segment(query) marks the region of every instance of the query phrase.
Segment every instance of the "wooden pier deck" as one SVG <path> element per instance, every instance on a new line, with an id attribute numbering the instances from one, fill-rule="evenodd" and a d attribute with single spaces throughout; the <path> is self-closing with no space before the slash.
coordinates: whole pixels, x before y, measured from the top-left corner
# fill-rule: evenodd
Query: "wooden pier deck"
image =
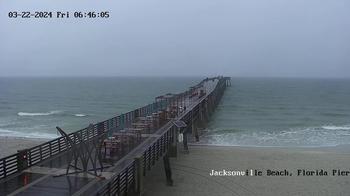
<path id="1" fill-rule="evenodd" d="M 111 155 L 109 161 L 103 161 L 102 166 L 106 168 L 98 172 L 98 176 L 85 172 L 66 174 L 69 158 L 72 152 L 72 145 L 65 143 L 65 138 L 61 137 L 32 148 L 23 150 L 13 155 L 0 159 L 0 195 L 80 195 L 138 195 L 142 193 L 143 178 L 157 161 L 162 159 L 169 167 L 167 172 L 171 171 L 168 156 L 176 156 L 178 152 L 178 145 L 187 145 L 187 135 L 191 134 L 197 141 L 199 137 L 197 125 L 208 120 L 221 98 L 226 86 L 230 85 L 230 77 L 216 77 L 205 79 L 187 91 L 176 95 L 170 94 L 163 96 L 157 97 L 155 102 L 146 106 L 85 128 L 69 135 L 77 145 L 87 142 L 104 134 L 109 136 L 127 129 L 138 119 L 156 115 L 168 115 L 167 119 L 158 120 L 158 126 L 153 127 L 149 133 L 142 133 L 139 141 L 128 145 L 126 149 L 116 155 Z M 183 134 L 184 142 L 178 141 L 179 134 Z M 179 127 L 178 122 L 186 123 L 187 127 Z M 170 115 L 172 108 L 176 108 L 175 116 Z M 82 139 L 76 142 L 75 135 L 80 135 Z M 171 183 L 171 173 L 167 173 L 167 178 Z M 100 149 L 90 154 L 96 154 L 102 150 Z M 82 167 L 79 161 L 76 166 Z M 90 162 L 88 166 L 91 170 L 92 166 Z"/>

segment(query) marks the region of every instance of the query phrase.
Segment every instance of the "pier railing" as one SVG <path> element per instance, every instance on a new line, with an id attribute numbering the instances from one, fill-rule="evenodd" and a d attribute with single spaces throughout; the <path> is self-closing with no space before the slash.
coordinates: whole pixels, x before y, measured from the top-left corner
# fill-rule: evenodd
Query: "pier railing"
<path id="1" fill-rule="evenodd" d="M 105 132 L 110 133 L 129 127 L 136 118 L 146 116 L 158 111 L 166 109 L 170 105 L 187 96 L 193 92 L 196 88 L 201 86 L 205 81 L 219 79 L 219 81 L 215 88 L 210 94 L 211 97 L 217 91 L 217 89 L 225 79 L 222 77 L 214 77 L 212 78 L 207 78 L 203 80 L 198 84 L 185 92 L 175 95 L 169 98 L 166 98 L 124 114 L 117 116 L 101 122 L 94 124 L 92 129 L 88 127 L 69 134 L 73 141 L 78 142 L 80 141 L 78 139 L 74 138 L 76 134 L 80 135 L 84 142 Z M 19 173 L 27 168 L 41 163 L 67 151 L 71 147 L 66 145 L 62 136 L 34 147 L 27 149 L 21 150 L 14 154 L 0 159 L 0 180 Z M 144 155 L 144 163 L 145 167 L 150 168 L 150 163 L 154 164 L 154 160 L 158 158 L 160 152 L 166 150 L 166 145 L 168 145 L 168 130 L 163 138 L 163 136 L 152 145 L 149 148 Z M 123 182 L 124 176 L 133 175 L 127 172 L 127 175 L 121 174 L 118 180 L 113 183 L 119 183 Z M 126 167 L 126 171 L 133 170 L 131 164 L 130 167 Z M 127 182 L 134 178 L 125 177 Z M 121 187 L 122 183 L 117 186 Z M 169 130 L 173 129 L 172 126 Z"/>

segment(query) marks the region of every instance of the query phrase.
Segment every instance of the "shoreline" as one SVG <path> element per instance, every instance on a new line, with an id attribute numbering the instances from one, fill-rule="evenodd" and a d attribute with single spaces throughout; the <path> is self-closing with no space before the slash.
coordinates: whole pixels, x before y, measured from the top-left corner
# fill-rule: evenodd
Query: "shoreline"
<path id="1" fill-rule="evenodd" d="M 274 149 L 272 148 L 279 149 L 304 149 L 302 150 L 309 149 L 320 149 L 318 150 L 325 149 L 331 149 L 335 148 L 340 149 L 348 149 L 350 153 L 350 144 L 341 144 L 325 146 L 261 146 L 243 145 L 227 145 L 213 144 L 199 143 L 195 143 L 191 142 L 187 144 L 190 146 L 209 147 L 226 147 L 231 148 L 229 147 L 246 148 L 260 148 L 265 149 L 263 148 L 270 149 L 268 148 Z"/>
<path id="2" fill-rule="evenodd" d="M 346 153 L 350 153 L 350 144 L 341 144 L 334 146 L 256 146 L 222 145 L 212 144 L 198 143 L 190 143 L 187 145 L 194 147 L 213 147 L 228 148 L 251 149 L 277 149 L 284 150 L 282 149 L 289 150 L 309 150 L 329 152 Z M 13 136 L 0 136 L 0 158 L 16 153 L 18 149 L 19 150 L 36 146 L 48 141 L 52 140 L 52 138 L 46 138 L 48 139 L 40 138 L 17 137 Z"/>
<path id="3" fill-rule="evenodd" d="M 287 150 L 304 151 L 325 152 L 340 153 L 345 154 L 349 153 L 350 155 L 350 144 L 340 144 L 333 146 L 237 146 L 239 145 L 234 146 L 210 144 L 205 144 L 189 143 L 188 146 L 193 147 L 211 147 L 216 148 L 214 147 L 223 148 L 227 148 L 248 149 L 252 149 L 281 150 Z"/>

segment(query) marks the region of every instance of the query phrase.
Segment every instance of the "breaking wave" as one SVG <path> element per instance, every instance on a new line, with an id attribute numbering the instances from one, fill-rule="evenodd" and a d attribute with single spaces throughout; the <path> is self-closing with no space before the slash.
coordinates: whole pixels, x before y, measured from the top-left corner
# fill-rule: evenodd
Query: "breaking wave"
<path id="1" fill-rule="evenodd" d="M 74 116 L 79 117 L 86 117 L 88 115 L 82 114 L 74 114 Z"/>
<path id="2" fill-rule="evenodd" d="M 20 116 L 46 116 L 58 114 L 62 112 L 63 111 L 49 111 L 51 112 L 36 113 L 22 112 L 18 112 L 17 115 Z"/>
<path id="3" fill-rule="evenodd" d="M 332 130 L 350 130 L 350 126 L 322 126 L 323 129 Z"/>
<path id="4" fill-rule="evenodd" d="M 302 128 L 289 129 L 277 131 L 267 131 L 263 130 L 259 131 L 254 130 L 245 130 L 237 131 L 237 129 L 232 129 L 232 132 L 229 132 L 227 128 L 221 129 L 208 130 L 204 136 L 204 143 L 212 144 L 216 145 L 235 146 L 298 146 L 302 147 L 315 146 L 335 146 L 345 144 L 350 144 L 350 125 L 338 126 L 329 125 L 325 126 Z"/>

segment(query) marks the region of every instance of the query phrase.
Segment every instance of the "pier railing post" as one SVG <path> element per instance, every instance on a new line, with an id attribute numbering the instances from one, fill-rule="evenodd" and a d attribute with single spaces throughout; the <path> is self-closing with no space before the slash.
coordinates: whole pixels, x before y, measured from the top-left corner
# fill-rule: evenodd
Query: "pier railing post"
<path id="1" fill-rule="evenodd" d="M 135 172 L 134 170 L 135 182 L 134 191 L 135 195 L 140 196 L 142 195 L 144 189 L 144 185 L 143 183 L 144 177 L 143 172 L 144 174 L 143 168 L 144 170 L 143 163 L 143 156 L 140 156 L 135 158 Z"/>
<path id="2" fill-rule="evenodd" d="M 22 149 L 24 150 L 18 150 L 17 161 L 18 171 L 21 171 L 27 168 L 28 166 L 28 160 L 27 162 L 28 154 L 28 150 L 26 149 Z"/>

